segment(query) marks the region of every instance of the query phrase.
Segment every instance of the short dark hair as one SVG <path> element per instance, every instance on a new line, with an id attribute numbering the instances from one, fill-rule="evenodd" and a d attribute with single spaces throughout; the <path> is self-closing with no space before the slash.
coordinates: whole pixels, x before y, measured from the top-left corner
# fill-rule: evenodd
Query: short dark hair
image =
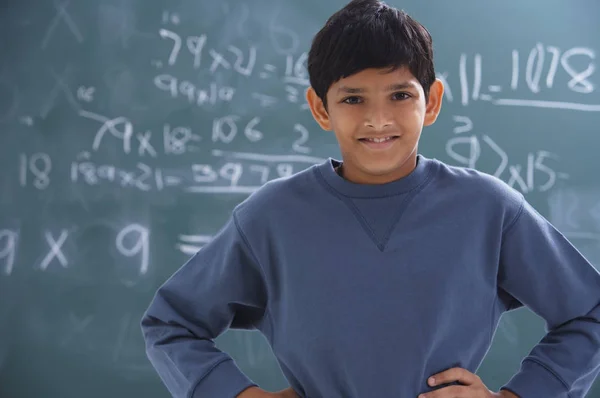
<path id="1" fill-rule="evenodd" d="M 421 84 L 428 100 L 429 90 L 435 79 L 432 38 L 426 28 L 403 11 L 389 6 L 380 0 L 353 0 L 330 17 L 323 28 L 315 35 L 308 56 L 308 69 L 311 86 L 327 107 L 326 94 L 330 87 L 339 80 L 369 68 L 388 68 L 392 71 L 406 66 Z"/>

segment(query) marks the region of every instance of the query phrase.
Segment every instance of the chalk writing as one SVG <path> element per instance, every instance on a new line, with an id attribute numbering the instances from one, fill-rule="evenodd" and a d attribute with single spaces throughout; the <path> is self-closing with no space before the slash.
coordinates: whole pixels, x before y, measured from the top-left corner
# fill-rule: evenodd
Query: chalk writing
<path id="1" fill-rule="evenodd" d="M 262 79 L 274 78 L 279 68 L 274 64 L 270 62 L 258 64 L 258 49 L 254 46 L 250 46 L 246 49 L 242 49 L 233 45 L 227 45 L 225 49 L 221 50 L 214 47 L 207 47 L 209 39 L 207 34 L 191 35 L 182 37 L 177 31 L 160 28 L 159 35 L 162 39 L 171 43 L 168 53 L 166 64 L 173 67 L 183 58 L 186 63 L 197 69 L 205 66 L 212 75 L 220 70 L 227 71 L 233 71 L 245 77 L 252 77 L 257 67 L 261 68 L 258 76 Z M 294 55 L 298 47 L 298 37 L 296 33 L 285 27 L 279 26 L 274 20 L 269 26 L 270 36 L 276 51 L 285 57 L 284 75 L 282 81 L 288 84 L 309 85 L 306 63 L 308 55 L 305 51 L 297 59 Z M 155 78 L 155 84 L 161 89 L 174 92 L 172 86 L 163 82 L 157 83 Z M 154 60 L 150 63 L 160 68 L 165 63 Z M 289 39 L 289 46 L 281 45 L 282 38 Z"/>
<path id="2" fill-rule="evenodd" d="M 49 252 L 47 254 L 42 261 L 40 265 L 40 270 L 46 270 L 55 257 L 63 268 L 67 268 L 68 262 L 63 252 L 62 251 L 62 247 L 67 238 L 69 234 L 68 231 L 63 229 L 60 234 L 57 240 L 50 231 L 46 231 L 44 234 L 46 240 L 50 248 Z"/>
<path id="3" fill-rule="evenodd" d="M 68 314 L 69 320 L 69 328 L 67 328 L 67 331 L 63 336 L 59 344 L 59 345 L 63 347 L 67 347 L 69 343 L 71 343 L 74 337 L 78 335 L 83 334 L 90 324 L 95 317 L 92 315 L 88 315 L 81 319 L 76 315 L 71 312 Z"/>
<path id="4" fill-rule="evenodd" d="M 95 152 L 98 150 L 104 137 L 107 132 L 116 138 L 122 140 L 123 150 L 126 154 L 131 153 L 132 139 L 134 136 L 133 125 L 126 117 L 118 117 L 114 119 L 109 119 L 103 116 L 87 111 L 82 110 L 78 113 L 84 117 L 102 122 L 102 126 L 97 131 L 93 141 L 92 148 Z M 147 132 L 143 133 L 138 133 L 136 137 L 140 143 L 137 154 L 142 155 L 147 152 L 151 155 L 156 156 L 156 152 L 149 143 L 151 132 Z"/>
<path id="5" fill-rule="evenodd" d="M 138 270 L 139 276 L 143 276 L 148 273 L 149 261 L 149 229 L 139 224 L 135 223 L 127 226 L 120 231 L 116 237 L 115 244 L 119 253 L 128 258 L 139 256 L 139 265 Z M 130 286 L 136 283 L 131 280 L 124 280 L 125 285 Z"/>
<path id="6" fill-rule="evenodd" d="M 157 157 L 155 146 L 151 141 L 153 132 L 149 130 L 136 133 L 134 125 L 129 118 L 122 116 L 111 118 L 82 109 L 79 114 L 83 117 L 103 123 L 96 132 L 92 145 L 92 151 L 98 151 L 107 136 L 114 138 L 121 142 L 123 152 L 130 155 L 135 148 L 139 156 Z M 242 121 L 240 116 L 231 114 L 213 119 L 212 124 L 211 139 L 213 143 L 231 144 L 239 135 L 240 130 L 248 142 L 255 143 L 264 139 L 264 134 L 259 127 L 262 121 L 261 117 L 256 116 Z M 201 141 L 203 137 L 193 133 L 191 128 L 184 126 L 172 126 L 166 123 L 163 127 L 163 149 L 165 154 L 178 155 L 197 150 L 198 146 L 192 145 Z M 290 143 L 290 149 L 294 152 L 306 154 L 311 152 L 311 148 L 307 146 L 310 136 L 308 129 L 296 122 L 293 126 L 293 133 L 300 136 Z"/>
<path id="7" fill-rule="evenodd" d="M 576 232 L 580 234 L 585 233 L 600 237 L 600 198 L 600 192 L 592 190 L 581 190 L 561 188 L 553 191 L 549 194 L 548 202 L 550 206 L 550 213 L 549 218 L 560 230 L 567 231 Z"/>
<path id="8" fill-rule="evenodd" d="M 82 86 L 77 89 L 77 98 L 82 101 L 87 102 L 92 102 L 94 98 L 95 88 L 93 87 L 88 87 Z"/>
<path id="9" fill-rule="evenodd" d="M 139 262 L 135 269 L 135 274 L 139 279 L 148 273 L 150 261 L 149 241 L 150 233 L 148 228 L 138 223 L 131 223 L 118 230 L 115 236 L 114 247 L 121 256 L 126 259 L 138 258 Z M 67 229 L 63 228 L 58 231 L 44 230 L 42 235 L 47 249 L 41 261 L 32 268 L 40 271 L 59 270 L 67 273 L 71 267 L 76 268 L 83 265 L 79 263 L 70 264 L 64 249 L 67 242 L 76 234 L 77 228 Z M 3 275 L 11 275 L 18 260 L 17 251 L 18 232 L 10 229 L 0 229 L 0 269 Z M 126 287 L 134 284 L 131 278 L 121 280 Z"/>
<path id="10" fill-rule="evenodd" d="M 50 69 L 50 73 L 53 77 L 55 84 L 42 107 L 40 112 L 41 118 L 46 118 L 56 101 L 60 92 L 62 92 L 70 105 L 76 111 L 80 109 L 80 107 L 77 101 L 73 95 L 67 81 L 71 73 L 71 69 L 68 65 L 60 76 L 52 69 Z"/>
<path id="11" fill-rule="evenodd" d="M 204 245 L 208 243 L 212 240 L 212 236 L 208 235 L 186 235 L 182 234 L 178 236 L 178 242 L 175 247 L 181 252 L 189 256 L 193 255 L 201 249 Z"/>
<path id="12" fill-rule="evenodd" d="M 165 154 L 170 154 L 179 155 L 183 154 L 187 151 L 192 151 L 198 147 L 188 145 L 189 143 L 198 142 L 203 138 L 196 134 L 193 134 L 191 128 L 180 126 L 172 127 L 168 124 L 163 125 L 163 145 Z"/>
<path id="13" fill-rule="evenodd" d="M 31 179 L 30 176 L 34 179 L 31 183 L 34 187 L 40 190 L 44 190 L 49 186 L 50 182 L 49 175 L 52 169 L 52 164 L 50 156 L 45 153 L 36 153 L 30 156 L 26 154 L 19 154 L 19 166 L 18 170 L 19 176 L 19 182 L 22 187 L 26 187 Z"/>
<path id="14" fill-rule="evenodd" d="M 15 260 L 15 255 L 17 239 L 17 235 L 16 231 L 5 229 L 0 230 L 0 256 L 1 266 L 0 268 L 5 275 L 11 275 L 14 266 Z"/>
<path id="15" fill-rule="evenodd" d="M 524 193 L 536 190 L 543 192 L 547 191 L 555 185 L 558 179 L 568 179 L 568 174 L 557 172 L 547 164 L 550 160 L 555 162 L 559 159 L 557 155 L 544 150 L 528 153 L 525 168 L 520 164 L 510 164 L 508 154 L 488 135 L 479 136 L 475 135 L 465 136 L 460 134 L 472 131 L 473 124 L 470 118 L 463 116 L 455 116 L 454 121 L 460 124 L 453 129 L 456 136 L 449 139 L 446 144 L 446 152 L 450 158 L 459 163 L 459 165 L 471 168 L 478 168 L 478 162 L 484 154 L 487 162 L 495 160 L 496 168 L 492 170 L 483 170 L 497 177 L 505 179 L 508 184 Z"/>
<path id="16" fill-rule="evenodd" d="M 67 8 L 71 0 L 66 0 L 59 3 L 54 3 L 54 6 L 57 12 L 47 29 L 40 47 L 44 50 L 47 46 L 49 41 L 58 25 L 61 20 L 65 23 L 69 30 L 75 38 L 78 43 L 83 43 L 83 38 L 78 27 L 71 16 L 67 11 Z"/>
<path id="17" fill-rule="evenodd" d="M 231 143 L 236 136 L 238 131 L 237 122 L 240 118 L 235 115 L 229 115 L 213 120 L 212 141 L 214 142 Z M 249 141 L 254 142 L 260 141 L 263 137 L 263 134 L 255 128 L 260 122 L 260 117 L 255 117 L 247 123 L 244 129 L 244 134 Z"/>
<path id="18" fill-rule="evenodd" d="M 214 105 L 219 101 L 227 102 L 231 101 L 235 93 L 235 89 L 228 86 L 219 87 L 216 83 L 210 83 L 209 88 L 205 90 L 199 88 L 192 83 L 186 80 L 181 81 L 172 75 L 162 74 L 154 78 L 154 85 L 161 90 L 169 92 L 172 98 L 178 98 L 180 95 L 190 103 L 200 106 L 207 104 Z"/>
<path id="19" fill-rule="evenodd" d="M 523 72 L 523 63 L 520 50 L 513 50 L 511 54 L 510 90 L 504 90 L 504 86 L 500 84 L 484 85 L 483 62 L 483 54 L 473 54 L 472 59 L 472 80 L 470 80 L 469 66 L 470 58 L 465 52 L 459 55 L 458 75 L 460 90 L 460 101 L 463 106 L 469 105 L 470 101 L 486 101 L 499 106 L 532 107 L 571 110 L 590 112 L 600 112 L 600 105 L 577 102 L 553 101 L 534 98 L 520 98 L 500 97 L 501 93 L 507 91 L 518 92 L 523 82 L 530 93 L 535 95 L 556 88 L 556 78 L 566 76 L 568 80 L 565 87 L 577 94 L 590 94 L 595 92 L 595 83 L 591 80 L 596 70 L 596 66 L 594 62 L 596 55 L 593 49 L 582 47 L 574 47 L 564 51 L 554 46 L 537 43 L 529 52 Z M 450 83 L 451 77 L 448 71 L 437 74 L 444 84 L 448 101 L 453 102 L 454 98 Z M 578 62 L 574 63 L 575 58 Z M 584 67 L 579 66 L 583 63 Z"/>
<path id="20" fill-rule="evenodd" d="M 119 168 L 110 164 L 102 164 L 98 165 L 91 161 L 91 154 L 85 151 L 78 154 L 76 161 L 71 162 L 70 176 L 71 182 L 75 183 L 82 182 L 91 185 L 97 185 L 103 182 L 115 183 L 122 187 L 133 187 L 143 191 L 148 191 L 155 187 L 160 187 L 164 186 L 162 171 L 151 167 L 144 163 L 138 162 L 133 170 L 129 169 Z"/>

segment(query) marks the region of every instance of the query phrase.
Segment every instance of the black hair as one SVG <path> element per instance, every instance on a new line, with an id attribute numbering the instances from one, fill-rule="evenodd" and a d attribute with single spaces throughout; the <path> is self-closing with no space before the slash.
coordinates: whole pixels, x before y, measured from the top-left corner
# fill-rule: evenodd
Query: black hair
<path id="1" fill-rule="evenodd" d="M 326 95 L 331 85 L 339 80 L 369 68 L 390 68 L 390 72 L 406 66 L 420 83 L 428 100 L 429 90 L 435 79 L 432 38 L 426 28 L 403 11 L 389 6 L 380 0 L 353 0 L 330 17 L 323 28 L 315 35 L 308 56 L 308 70 L 311 86 L 327 108 Z"/>

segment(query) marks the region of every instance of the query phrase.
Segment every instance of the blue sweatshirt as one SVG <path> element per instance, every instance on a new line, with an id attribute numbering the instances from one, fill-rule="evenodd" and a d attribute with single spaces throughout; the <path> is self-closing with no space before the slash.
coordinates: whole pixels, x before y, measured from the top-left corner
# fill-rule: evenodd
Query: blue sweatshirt
<path id="1" fill-rule="evenodd" d="M 547 334 L 523 361 L 517 374 L 504 386 L 522 398 L 582 398 L 591 386 L 600 368 L 600 274 L 573 245 L 530 205 L 523 196 L 498 179 L 475 170 L 451 166 L 419 155 L 415 171 L 398 181 L 377 185 L 354 184 L 335 173 L 338 161 L 331 159 L 290 177 L 269 182 L 237 206 L 220 232 L 160 287 L 141 321 L 149 358 L 173 397 L 231 398 L 255 383 L 240 371 L 230 356 L 216 348 L 213 340 L 228 328 L 258 329 L 266 337 L 288 382 L 301 398 L 413 398 L 432 389 L 426 383 L 427 377 L 452 367 L 461 367 L 475 373 L 489 348 L 502 313 L 525 305 L 545 320 Z"/>

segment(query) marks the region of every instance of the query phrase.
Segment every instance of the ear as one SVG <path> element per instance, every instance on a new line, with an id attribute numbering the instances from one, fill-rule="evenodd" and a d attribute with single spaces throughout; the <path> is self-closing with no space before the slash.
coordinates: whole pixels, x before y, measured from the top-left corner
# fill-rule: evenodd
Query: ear
<path id="1" fill-rule="evenodd" d="M 306 91 L 306 99 L 309 105 L 312 115 L 316 122 L 320 125 L 322 129 L 327 131 L 331 131 L 331 124 L 327 110 L 326 110 L 322 100 L 318 96 L 312 87 L 308 87 Z"/>
<path id="2" fill-rule="evenodd" d="M 424 125 L 427 126 L 432 125 L 436 120 L 440 112 L 441 108 L 444 91 L 444 87 L 442 82 L 440 79 L 436 79 L 430 88 L 429 97 L 428 102 L 426 106 L 426 111 L 424 121 Z"/>

